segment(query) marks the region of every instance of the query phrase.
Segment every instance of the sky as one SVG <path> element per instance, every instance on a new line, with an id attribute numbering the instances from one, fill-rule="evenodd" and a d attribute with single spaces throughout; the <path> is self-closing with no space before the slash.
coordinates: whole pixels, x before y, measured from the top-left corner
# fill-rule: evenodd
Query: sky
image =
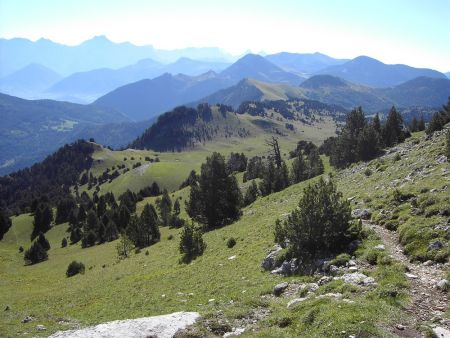
<path id="1" fill-rule="evenodd" d="M 338 58 L 351 58 L 361 55 L 368 55 L 386 63 L 402 63 L 417 67 L 424 67 L 450 72 L 450 0 L 318 0 L 311 1 L 297 0 L 226 0 L 222 1 L 212 0 L 119 0 L 0 0 L 0 38 L 24 37 L 33 40 L 44 38 L 72 46 L 98 35 L 104 35 L 114 42 L 129 42 L 139 45 L 150 45 L 162 49 L 175 49 L 187 47 L 219 47 L 236 56 L 249 51 L 255 52 L 274 53 L 282 51 L 304 53 L 319 52 Z"/>

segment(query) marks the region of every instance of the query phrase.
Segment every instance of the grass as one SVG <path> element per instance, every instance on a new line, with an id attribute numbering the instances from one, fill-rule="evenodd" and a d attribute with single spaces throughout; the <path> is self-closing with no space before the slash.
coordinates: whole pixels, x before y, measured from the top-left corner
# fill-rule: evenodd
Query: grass
<path id="1" fill-rule="evenodd" d="M 155 180 L 161 187 L 172 191 L 177 190 L 179 186 L 187 177 L 191 170 L 199 171 L 201 163 L 205 162 L 206 157 L 216 150 L 226 156 L 233 152 L 244 152 L 247 157 L 258 156 L 268 156 L 269 150 L 265 140 L 272 136 L 279 136 L 279 142 L 284 158 L 287 158 L 289 151 L 293 150 L 300 139 L 307 140 L 319 144 L 328 137 L 334 135 L 336 128 L 335 122 L 329 117 L 322 117 L 311 125 L 305 124 L 299 121 L 286 120 L 279 114 L 275 112 L 273 118 L 266 118 L 254 117 L 246 114 L 242 115 L 236 115 L 243 126 L 250 131 L 251 136 L 246 138 L 221 138 L 202 144 L 198 144 L 195 148 L 182 152 L 157 152 L 150 150 L 141 150 L 129 149 L 121 151 L 112 151 L 108 149 L 99 147 L 93 156 L 94 160 L 94 165 L 91 171 L 97 178 L 107 169 L 120 165 L 124 165 L 130 170 L 125 173 L 119 170 L 122 174 L 111 182 L 100 185 L 100 194 L 112 191 L 115 195 L 119 195 L 127 189 L 137 192 L 143 187 L 152 184 Z M 262 127 L 254 126 L 254 121 L 262 121 L 266 122 L 282 131 L 284 135 L 274 134 L 272 130 L 266 130 Z M 286 122 L 293 123 L 296 128 L 295 132 L 287 130 L 284 125 Z M 141 168 L 133 169 L 133 165 L 138 162 L 148 165 L 145 169 Z M 161 162 L 151 163 L 144 160 L 147 156 L 153 159 L 158 158 Z M 93 194 L 94 188 L 88 191 L 86 185 L 80 187 L 80 193 L 85 190 Z"/>
<path id="2" fill-rule="evenodd" d="M 24 266 L 19 246 L 29 247 L 32 219 L 30 215 L 13 216 L 13 226 L 0 244 L 0 308 L 10 307 L 0 319 L 0 336 L 12 337 L 26 333 L 36 336 L 46 336 L 54 331 L 119 319 L 142 317 L 180 311 L 199 311 L 206 320 L 219 322 L 218 317 L 223 316 L 231 320 L 250 316 L 259 309 L 267 309 L 270 315 L 257 324 L 257 332 L 247 332 L 244 336 L 271 337 L 298 336 L 299 332 L 305 337 L 346 337 L 353 334 L 357 336 L 390 337 L 389 328 L 408 317 L 401 309 L 408 300 L 405 293 L 408 287 L 403 268 L 380 253 L 373 260 L 373 247 L 381 241 L 370 231 L 356 254 L 359 260 L 372 260 L 373 266 L 362 272 L 375 278 L 377 286 L 369 290 L 349 286 L 337 281 L 323 286 L 316 293 L 342 292 L 353 304 L 327 298 L 306 300 L 293 310 L 287 310 L 287 298 L 260 297 L 270 293 L 274 285 L 282 281 L 312 281 L 313 277 L 295 277 L 283 278 L 261 271 L 259 266 L 266 252 L 273 244 L 273 224 L 296 207 L 304 187 L 310 182 L 302 182 L 277 193 L 261 198 L 243 210 L 242 218 L 229 226 L 204 234 L 207 248 L 204 254 L 188 265 L 179 264 L 179 229 L 160 228 L 162 241 L 122 261 L 118 261 L 114 242 L 83 249 L 77 244 L 61 249 L 60 244 L 66 233 L 67 224 L 55 226 L 46 235 L 50 242 L 49 260 L 32 266 Z M 419 242 L 418 246 L 411 249 L 412 258 L 423 249 L 423 243 L 428 244 L 430 235 L 448 241 L 440 231 L 427 235 L 432 225 L 442 221 L 442 216 L 411 215 L 409 202 L 399 204 L 393 201 L 393 189 L 397 188 L 427 200 L 432 196 L 435 201 L 432 205 L 448 206 L 445 193 L 430 190 L 444 186 L 442 172 L 449 164 L 440 164 L 427 169 L 431 173 L 413 182 L 391 183 L 403 178 L 415 167 L 431 163 L 440 152 L 440 143 L 432 143 L 421 138 L 422 150 L 414 150 L 382 171 L 378 170 L 389 158 L 373 161 L 367 165 L 356 165 L 350 169 L 336 174 L 335 179 L 345 198 L 355 196 L 352 207 L 368 207 L 374 211 L 374 218 L 381 219 L 381 210 L 387 210 L 399 223 L 397 228 L 406 244 Z M 162 162 L 192 156 L 192 166 L 207 153 L 206 149 L 181 154 L 173 153 L 159 154 Z M 72 260 L 81 261 L 86 267 L 85 274 L 67 278 L 64 273 Z M 188 198 L 189 188 L 170 194 L 174 198 L 181 198 L 182 217 L 186 216 L 183 202 Z M 147 198 L 136 206 L 139 213 L 145 203 L 154 203 L 155 198 Z M 20 322 L 27 314 L 36 317 L 35 321 L 25 324 Z M 35 330 L 36 324 L 44 324 L 47 328 L 44 334 Z M 227 240 L 233 236 L 237 245 L 228 249 Z M 363 173 L 367 166 L 373 173 L 368 176 Z M 105 158 L 98 166 L 104 165 L 110 160 Z M 244 188 L 241 173 L 237 178 Z M 327 173 L 331 170 L 326 160 L 325 166 Z M 341 257 L 337 259 L 344 262 L 348 257 Z M 60 324 L 63 318 L 70 324 Z M 113 153 L 118 158 L 125 154 Z M 119 190 L 125 187 L 110 187 Z"/>

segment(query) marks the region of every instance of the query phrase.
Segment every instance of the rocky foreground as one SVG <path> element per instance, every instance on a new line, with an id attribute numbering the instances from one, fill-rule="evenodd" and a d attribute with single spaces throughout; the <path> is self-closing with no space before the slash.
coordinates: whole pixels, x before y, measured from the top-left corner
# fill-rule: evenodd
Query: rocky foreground
<path id="1" fill-rule="evenodd" d="M 177 331 L 182 330 L 195 323 L 201 316 L 195 312 L 177 312 L 171 314 L 151 317 L 147 317 L 127 320 L 120 320 L 109 322 L 78 330 L 60 331 L 50 336 L 50 338 L 120 338 L 144 338 L 148 337 L 169 338 L 174 336 Z"/>

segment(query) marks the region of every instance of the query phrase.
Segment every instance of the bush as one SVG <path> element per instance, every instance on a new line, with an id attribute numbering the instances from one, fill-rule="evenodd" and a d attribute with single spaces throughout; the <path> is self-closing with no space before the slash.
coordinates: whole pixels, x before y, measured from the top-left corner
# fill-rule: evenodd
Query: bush
<path id="1" fill-rule="evenodd" d="M 46 250 L 45 250 L 39 242 L 35 241 L 30 248 L 26 252 L 25 250 L 24 259 L 26 264 L 35 264 L 37 263 L 48 259 L 48 255 Z"/>
<path id="2" fill-rule="evenodd" d="M 284 238 L 288 240 L 288 249 L 294 257 L 305 263 L 311 262 L 315 259 L 342 252 L 346 250 L 350 242 L 360 236 L 360 227 L 356 224 L 350 223 L 350 207 L 349 202 L 342 198 L 342 194 L 336 190 L 335 184 L 331 181 L 327 182 L 321 178 L 318 182 L 310 185 L 306 188 L 297 208 L 289 215 L 287 220 L 281 226 L 278 222 L 278 241 Z M 283 246 L 284 242 L 278 243 Z"/>
<path id="3" fill-rule="evenodd" d="M 366 170 L 364 172 L 365 176 L 369 177 L 370 176 L 372 175 L 372 170 L 370 168 L 366 168 Z"/>
<path id="4" fill-rule="evenodd" d="M 227 247 L 229 248 L 233 248 L 236 244 L 236 240 L 232 237 L 228 239 L 227 242 Z"/>
<path id="5" fill-rule="evenodd" d="M 345 253 L 341 254 L 340 254 L 337 256 L 331 261 L 330 260 L 330 265 L 340 266 L 344 266 L 349 262 L 351 258 L 349 254 Z"/>
<path id="6" fill-rule="evenodd" d="M 84 274 L 85 270 L 85 267 L 83 263 L 82 262 L 72 261 L 69 265 L 67 269 L 66 274 L 67 277 L 71 277 L 79 273 Z"/>
<path id="7" fill-rule="evenodd" d="M 68 243 L 67 244 L 67 239 L 65 238 L 63 238 L 61 243 L 61 247 L 64 248 L 66 247 Z"/>
<path id="8" fill-rule="evenodd" d="M 203 241 L 201 229 L 195 228 L 193 224 L 189 225 L 185 225 L 181 233 L 181 237 L 179 247 L 180 253 L 184 254 L 181 261 L 185 263 L 188 263 L 197 257 L 203 254 L 203 253 L 206 248 L 206 243 Z"/>

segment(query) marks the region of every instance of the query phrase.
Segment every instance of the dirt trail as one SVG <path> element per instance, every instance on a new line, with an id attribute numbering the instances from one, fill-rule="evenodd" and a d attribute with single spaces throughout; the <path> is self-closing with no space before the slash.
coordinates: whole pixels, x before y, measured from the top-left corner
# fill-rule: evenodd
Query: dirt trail
<path id="1" fill-rule="evenodd" d="M 445 312 L 449 307 L 449 297 L 447 293 L 436 288 L 437 282 L 445 278 L 445 273 L 444 269 L 435 265 L 428 265 L 411 263 L 408 258 L 404 253 L 397 233 L 393 231 L 388 230 L 381 226 L 367 222 L 366 221 L 365 224 L 374 230 L 380 237 L 385 245 L 387 251 L 397 260 L 403 263 L 409 270 L 407 276 L 411 286 L 410 291 L 411 303 L 406 310 L 409 313 L 415 318 L 418 325 L 422 322 L 432 322 L 439 318 L 445 318 Z M 443 321 L 438 325 L 450 330 L 450 321 Z"/>

